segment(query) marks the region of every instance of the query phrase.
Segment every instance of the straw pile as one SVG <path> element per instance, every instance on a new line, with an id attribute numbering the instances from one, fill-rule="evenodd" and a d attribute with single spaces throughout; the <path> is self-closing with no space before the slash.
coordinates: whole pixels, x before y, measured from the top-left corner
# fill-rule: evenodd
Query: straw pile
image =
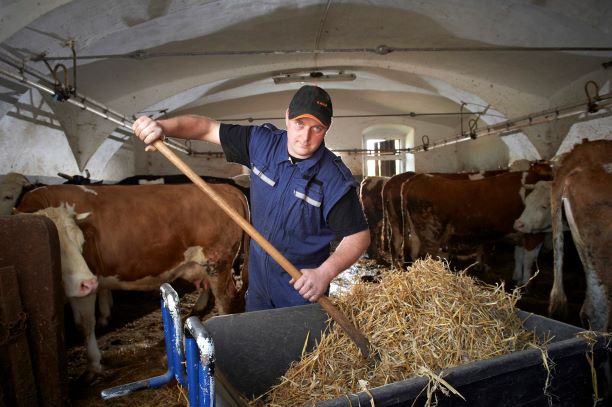
<path id="1" fill-rule="evenodd" d="M 502 285 L 486 286 L 463 273 L 452 273 L 444 262 L 427 259 L 415 262 L 407 271 L 387 271 L 379 284 L 357 283 L 350 292 L 338 298 L 335 303 L 358 327 L 380 355 L 381 361 L 374 366 L 367 363 L 351 340 L 339 327 L 333 326 L 329 333 L 324 335 L 312 353 L 303 355 L 302 360 L 293 364 L 281 379 L 281 383 L 257 400 L 252 401 L 251 405 L 282 406 L 301 406 L 369 389 L 415 376 L 424 376 L 430 379 L 426 390 L 430 403 L 435 390 L 457 392 L 443 380 L 443 370 L 473 361 L 486 359 L 524 349 L 530 346 L 541 346 L 533 333 L 524 330 L 515 308 L 519 295 L 518 290 L 508 295 Z"/>

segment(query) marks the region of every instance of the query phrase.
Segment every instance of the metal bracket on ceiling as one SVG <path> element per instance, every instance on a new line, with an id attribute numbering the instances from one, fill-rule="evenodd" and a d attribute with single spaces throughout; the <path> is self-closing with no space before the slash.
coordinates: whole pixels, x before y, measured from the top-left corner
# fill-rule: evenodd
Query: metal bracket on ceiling
<path id="1" fill-rule="evenodd" d="M 380 45 L 375 48 L 375 52 L 380 55 L 385 55 L 390 53 L 394 51 L 394 48 L 386 46 L 387 45 Z"/>
<path id="2" fill-rule="evenodd" d="M 143 60 L 150 57 L 149 52 L 148 52 L 145 50 L 139 49 L 141 50 L 136 50 L 127 54 L 127 57 L 132 58 L 138 60 Z"/>
<path id="3" fill-rule="evenodd" d="M 599 109 L 598 105 L 597 105 L 596 101 L 600 100 L 599 91 L 599 87 L 595 81 L 590 80 L 585 83 L 584 89 L 588 99 L 587 106 L 587 111 L 590 113 L 596 113 Z M 592 85 L 595 89 L 595 93 L 593 97 L 589 91 L 589 85 Z"/>
<path id="4" fill-rule="evenodd" d="M 474 119 L 470 119 L 468 122 L 469 131 L 469 135 L 471 139 L 476 139 L 477 137 L 478 123 L 478 117 Z"/>
<path id="5" fill-rule="evenodd" d="M 427 151 L 429 147 L 429 137 L 427 135 L 423 135 L 422 138 L 422 146 L 424 151 Z"/>
<path id="6" fill-rule="evenodd" d="M 460 132 L 463 137 L 465 133 L 464 134 L 464 130 L 463 121 L 463 111 L 466 104 L 465 102 L 461 101 L 459 116 L 460 116 Z"/>
<path id="7" fill-rule="evenodd" d="M 71 48 L 73 65 L 72 70 L 72 84 L 69 83 L 68 76 L 68 69 L 64 64 L 60 63 L 52 67 L 47 60 L 45 53 L 39 55 L 36 59 L 43 61 L 49 70 L 53 78 L 53 85 L 54 93 L 52 97 L 54 101 L 59 102 L 66 101 L 72 96 L 76 95 L 77 79 L 77 58 L 75 48 L 75 40 L 70 40 L 65 44 Z M 59 69 L 63 70 L 63 81 L 58 78 Z"/>

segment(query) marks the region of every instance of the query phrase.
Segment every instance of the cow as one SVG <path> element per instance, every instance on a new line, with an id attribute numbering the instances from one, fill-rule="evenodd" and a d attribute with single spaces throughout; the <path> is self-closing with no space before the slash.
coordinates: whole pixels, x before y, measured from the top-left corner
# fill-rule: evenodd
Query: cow
<path id="1" fill-rule="evenodd" d="M 91 275 L 97 276 L 100 323 L 104 323 L 110 316 L 110 289 L 137 290 L 156 290 L 160 284 L 181 278 L 193 283 L 202 293 L 195 306 L 196 310 L 206 309 L 209 292 L 213 295 L 220 314 L 244 311 L 244 296 L 248 283 L 245 261 L 242 270 L 242 287 L 238 290 L 231 267 L 241 248 L 248 248 L 246 235 L 211 199 L 192 184 L 148 185 L 130 186 L 108 185 L 57 185 L 38 188 L 25 194 L 17 209 L 21 212 L 34 212 L 47 208 L 68 208 L 78 214 L 88 213 L 86 218 L 74 217 L 83 235 L 82 254 L 72 252 L 71 259 L 80 257 L 89 268 Z M 88 346 L 88 365 L 86 377 L 93 378 L 101 371 L 100 354 L 94 337 L 96 292 L 85 293 L 66 289 L 66 295 L 70 301 L 77 325 L 82 328 Z M 241 191 L 229 185 L 217 184 L 210 186 L 242 217 L 249 219 L 247 200 Z M 63 279 L 65 287 L 77 270 L 63 269 Z M 66 229 L 57 224 L 60 237 Z M 67 246 L 60 244 L 60 248 L 63 252 Z"/>
<path id="2" fill-rule="evenodd" d="M 59 240 L 62 282 L 65 296 L 72 308 L 74 321 L 81 331 L 85 340 L 89 364 L 83 380 L 90 381 L 102 370 L 100 362 L 101 356 L 95 334 L 95 314 L 96 292 L 98 285 L 98 279 L 91 271 L 83 256 L 83 245 L 85 241 L 84 235 L 76 222 L 88 217 L 89 213 L 76 214 L 73 206 L 64 203 L 56 207 L 50 207 L 34 211 L 33 215 L 47 216 L 56 226 Z"/>
<path id="3" fill-rule="evenodd" d="M 524 209 L 525 184 L 531 184 L 541 178 L 549 177 L 549 172 L 541 173 L 537 167 L 527 172 L 507 172 L 477 180 L 450 179 L 440 176 L 428 174 L 420 174 L 413 177 L 403 185 L 405 213 L 411 233 L 410 238 L 411 255 L 413 259 L 427 255 L 439 256 L 442 249 L 465 244 L 476 245 L 489 244 L 504 238 L 515 238 L 513 227 L 514 221 Z M 522 266 L 523 262 L 519 261 L 516 267 Z"/>
<path id="4" fill-rule="evenodd" d="M 552 185 L 552 181 L 539 181 L 534 184 L 530 193 L 525 199 L 525 208 L 519 217 L 515 220 L 514 227 L 517 231 L 524 233 L 531 233 L 545 231 L 549 231 L 552 229 L 551 206 L 550 196 Z"/>
<path id="5" fill-rule="evenodd" d="M 394 176 L 390 178 L 383 188 L 384 227 L 388 236 L 389 248 L 393 266 L 400 267 L 410 258 L 409 245 L 404 243 L 408 241 L 409 229 L 403 213 L 404 209 L 402 202 L 402 185 L 418 173 L 412 172 L 405 172 Z M 499 170 L 481 172 L 471 173 L 432 173 L 436 175 L 451 179 L 480 179 L 488 176 L 492 176 L 505 171 Z"/>
<path id="6" fill-rule="evenodd" d="M 11 215 L 12 211 L 19 199 L 24 188 L 30 185 L 29 180 L 24 176 L 18 173 L 10 172 L 0 178 L 0 216 L 6 216 Z"/>
<path id="7" fill-rule="evenodd" d="M 521 256 L 516 263 L 513 275 L 513 281 L 524 286 L 531 278 L 531 265 L 535 259 L 542 245 L 543 241 L 542 237 L 546 237 L 545 233 L 550 233 L 551 229 L 550 204 L 550 194 L 552 181 L 537 181 L 535 184 L 526 187 L 532 191 L 525 198 L 525 207 L 519 218 L 516 219 L 513 226 L 515 230 L 527 236 L 532 236 L 531 241 L 524 243 L 525 249 L 523 253 L 515 253 L 515 259 L 519 256 Z M 524 263 L 523 267 L 516 267 L 520 260 Z"/>
<path id="8" fill-rule="evenodd" d="M 407 258 L 407 254 L 403 250 L 403 224 L 401 194 L 401 185 L 405 182 L 417 174 L 414 172 L 405 172 L 391 177 L 384 185 L 382 189 L 384 231 L 386 235 L 393 267 L 402 267 L 404 258 Z"/>
<path id="9" fill-rule="evenodd" d="M 368 176 L 363 179 L 360 184 L 360 199 L 367 222 L 370 230 L 371 238 L 371 243 L 366 252 L 369 258 L 374 259 L 380 262 L 384 261 L 383 255 L 384 249 L 383 217 L 382 190 L 389 177 L 377 176 Z"/>
<path id="10" fill-rule="evenodd" d="M 567 298 L 564 291 L 562 271 L 563 267 L 564 237 L 564 214 L 573 240 L 582 263 L 586 278 L 586 288 L 585 299 L 580 311 L 581 322 L 586 327 L 600 331 L 612 331 L 612 238 L 612 141 L 608 140 L 584 141 L 561 158 L 555 168 L 554 180 L 549 183 L 537 183 L 535 191 L 526 199 L 526 208 L 514 224 L 517 229 L 529 231 L 539 231 L 553 229 L 554 279 L 549 302 L 549 316 L 557 318 L 564 318 L 567 311 Z"/>

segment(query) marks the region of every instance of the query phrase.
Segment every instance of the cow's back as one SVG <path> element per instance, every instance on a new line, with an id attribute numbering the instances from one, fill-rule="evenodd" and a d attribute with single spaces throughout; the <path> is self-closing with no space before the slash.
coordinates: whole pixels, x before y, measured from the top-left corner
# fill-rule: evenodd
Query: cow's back
<path id="1" fill-rule="evenodd" d="M 440 219 L 447 221 L 452 220 L 457 234 L 472 234 L 476 226 L 484 235 L 488 231 L 510 233 L 512 229 L 512 223 L 516 217 L 520 215 L 523 205 L 519 192 L 521 187 L 521 173 L 505 173 L 499 175 L 477 180 L 451 179 L 441 176 L 422 174 L 411 179 L 405 187 L 406 191 L 407 206 L 410 212 L 418 213 L 428 210 L 434 211 Z M 511 221 L 501 219 L 502 211 Z"/>
<path id="2" fill-rule="evenodd" d="M 404 184 L 404 204 L 413 229 L 420 242 L 419 254 L 434 253 L 451 238 L 468 238 L 473 243 L 499 238 L 513 232 L 513 221 L 520 215 L 524 207 L 520 194 L 522 173 L 504 173 L 496 176 L 475 180 L 458 179 L 454 180 L 441 176 L 422 174 L 417 175 Z"/>
<path id="3" fill-rule="evenodd" d="M 577 170 L 595 171 L 595 173 L 608 173 L 612 172 L 610 165 L 612 150 L 612 141 L 608 140 L 599 140 L 591 141 L 585 140 L 583 143 L 575 145 L 572 150 L 561 158 L 559 164 L 555 166 L 553 185 L 553 190 L 558 189 L 563 184 L 570 173 Z M 605 167 L 606 163 L 609 166 Z"/>

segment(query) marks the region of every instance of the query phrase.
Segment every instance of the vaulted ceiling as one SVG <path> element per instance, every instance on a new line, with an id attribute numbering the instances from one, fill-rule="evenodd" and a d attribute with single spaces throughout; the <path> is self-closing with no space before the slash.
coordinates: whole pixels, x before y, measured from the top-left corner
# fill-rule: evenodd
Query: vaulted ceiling
<path id="1" fill-rule="evenodd" d="M 415 129 L 416 146 L 425 134 L 437 141 L 461 133 L 460 111 L 486 112 L 478 118 L 481 127 L 525 115 L 586 100 L 585 82 L 594 81 L 603 95 L 610 92 L 612 49 L 612 2 L 603 0 L 461 0 L 428 1 L 256 0 L 194 1 L 166 0 L 48 1 L 3 1 L 0 22 L 1 55 L 51 78 L 49 67 L 56 67 L 56 79 L 73 83 L 73 47 L 77 60 L 76 91 L 126 115 L 196 113 L 242 123 L 270 121 L 279 123 L 291 95 L 300 83 L 275 83 L 273 77 L 354 74 L 353 81 L 324 81 L 319 77 L 319 84 L 331 92 L 337 117 L 327 145 L 339 149 L 362 148 L 362 134 L 375 125 L 404 125 Z M 0 173 L 21 169 L 18 158 L 8 152 L 24 139 L 15 139 L 15 132 L 24 130 L 15 123 L 28 119 L 28 127 L 44 121 L 49 129 L 65 134 L 80 171 L 95 159 L 108 161 L 121 147 L 102 155 L 101 148 L 116 126 L 78 110 L 55 106 L 48 96 L 36 102 L 25 86 L 0 75 L 0 145 L 6 146 Z M 542 158 L 553 156 L 566 132 L 550 127 L 526 135 Z M 18 69 L 0 62 L 0 67 L 15 73 Z M 487 143 L 492 148 L 505 145 L 499 141 Z"/>

